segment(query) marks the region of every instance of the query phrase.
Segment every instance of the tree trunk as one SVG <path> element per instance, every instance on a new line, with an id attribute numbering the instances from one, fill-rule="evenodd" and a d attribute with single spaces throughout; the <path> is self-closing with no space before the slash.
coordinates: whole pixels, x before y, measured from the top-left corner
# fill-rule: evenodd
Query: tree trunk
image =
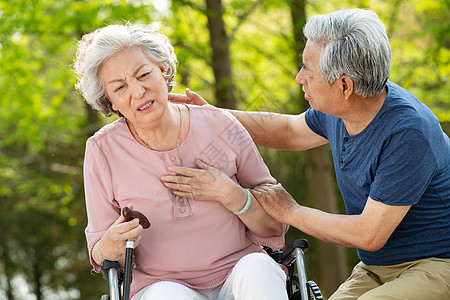
<path id="1" fill-rule="evenodd" d="M 41 272 L 39 264 L 39 260 L 38 256 L 40 256 L 36 253 L 38 252 L 37 250 L 35 254 L 34 252 L 33 263 L 33 267 L 34 287 L 34 291 L 37 300 L 42 300 L 43 298 L 42 291 Z"/>
<path id="2" fill-rule="evenodd" d="M 308 197 L 313 200 L 316 208 L 332 213 L 338 213 L 337 200 L 335 193 L 335 184 L 329 146 L 325 146 L 307 151 L 305 160 L 308 183 Z M 320 272 L 318 285 L 326 295 L 331 295 L 346 278 L 347 274 L 346 268 L 347 262 L 343 247 L 319 241 L 318 246 Z M 291 10 L 293 25 L 296 55 L 296 63 L 301 63 L 301 55 L 305 47 L 306 41 L 302 31 L 303 26 L 306 24 L 306 0 L 288 0 Z M 308 109 L 308 103 L 302 100 L 302 111 Z M 301 91 L 300 99 L 304 99 Z"/>
<path id="3" fill-rule="evenodd" d="M 316 207 L 321 210 L 332 213 L 338 213 L 337 201 L 335 191 L 335 183 L 332 164 L 330 156 L 330 147 L 329 145 L 306 151 L 306 163 L 309 192 L 309 196 L 314 202 Z M 319 280 L 319 286 L 326 295 L 331 295 L 348 276 L 346 267 L 347 261 L 344 248 L 336 245 L 325 242 L 318 240 L 319 266 L 320 271 Z"/>
<path id="4" fill-rule="evenodd" d="M 221 0 L 206 0 L 208 27 L 210 36 L 212 51 L 212 65 L 215 78 L 215 89 L 217 104 L 218 107 L 228 108 L 232 109 L 236 108 L 236 101 L 233 90 L 231 67 L 231 63 L 228 44 L 228 40 L 223 19 L 223 9 Z"/>
<path id="5" fill-rule="evenodd" d="M 12 290 L 12 286 L 11 284 L 13 272 L 11 268 L 11 263 L 9 255 L 9 247 L 6 240 L 3 240 L 2 243 L 1 247 L 0 247 L 2 251 L 1 255 L 4 266 L 4 272 L 6 283 L 6 289 L 5 293 L 8 300 L 14 300 L 14 298 Z"/>

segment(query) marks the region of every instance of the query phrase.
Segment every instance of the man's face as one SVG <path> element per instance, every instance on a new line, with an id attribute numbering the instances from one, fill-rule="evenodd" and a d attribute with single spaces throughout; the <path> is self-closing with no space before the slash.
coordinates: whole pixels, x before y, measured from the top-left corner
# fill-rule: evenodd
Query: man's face
<path id="1" fill-rule="evenodd" d="M 334 115 L 339 106 L 338 107 L 339 93 L 336 82 L 329 86 L 319 69 L 319 62 L 321 53 L 324 45 L 308 41 L 303 53 L 303 65 L 296 77 L 296 84 L 303 85 L 302 89 L 305 94 L 305 98 L 313 109 L 328 114 Z"/>

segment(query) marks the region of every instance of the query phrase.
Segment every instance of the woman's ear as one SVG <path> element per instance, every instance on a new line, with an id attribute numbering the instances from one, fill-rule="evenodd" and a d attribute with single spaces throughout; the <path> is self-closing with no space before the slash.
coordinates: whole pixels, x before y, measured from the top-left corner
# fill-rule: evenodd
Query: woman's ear
<path id="1" fill-rule="evenodd" d="M 165 73 L 165 70 L 163 66 L 158 67 L 160 68 L 162 75 L 164 78 L 166 82 L 167 84 L 169 80 L 169 75 L 168 77 Z"/>
<path id="2" fill-rule="evenodd" d="M 114 104 L 113 103 L 109 98 L 107 95 L 108 94 L 105 94 L 103 100 L 101 101 L 105 104 L 103 105 L 107 105 L 108 103 L 110 104 L 113 111 L 118 111 Z"/>
<path id="3" fill-rule="evenodd" d="M 115 105 L 112 101 L 110 101 L 110 100 L 106 95 L 106 100 L 110 102 L 112 108 L 114 111 L 118 111 L 118 110 Z"/>

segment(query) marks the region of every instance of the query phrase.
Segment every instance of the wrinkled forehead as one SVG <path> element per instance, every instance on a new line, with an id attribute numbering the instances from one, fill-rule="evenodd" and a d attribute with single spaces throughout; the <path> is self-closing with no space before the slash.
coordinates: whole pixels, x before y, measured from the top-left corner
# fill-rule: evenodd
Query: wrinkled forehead
<path id="1" fill-rule="evenodd" d="M 121 77 L 125 75 L 131 76 L 135 76 L 141 69 L 146 68 L 151 68 L 155 66 L 152 60 L 146 55 L 142 49 L 138 48 L 128 48 L 117 52 L 106 60 L 105 61 L 100 68 L 99 73 L 100 77 L 104 80 L 110 79 L 114 77 Z"/>

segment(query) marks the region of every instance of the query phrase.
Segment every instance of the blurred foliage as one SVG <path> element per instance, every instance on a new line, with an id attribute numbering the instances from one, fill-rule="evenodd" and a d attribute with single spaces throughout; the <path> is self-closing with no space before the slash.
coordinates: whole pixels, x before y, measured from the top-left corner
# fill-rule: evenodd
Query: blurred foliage
<path id="1" fill-rule="evenodd" d="M 21 299 L 17 283 L 19 277 L 27 281 L 29 293 L 35 294 L 37 299 L 97 299 L 106 289 L 101 276 L 91 276 L 84 235 L 86 220 L 82 176 L 82 166 L 85 142 L 89 135 L 109 120 L 92 113 L 73 88 L 75 79 L 70 67 L 74 59 L 76 43 L 83 34 L 108 24 L 129 22 L 148 23 L 169 36 L 175 46 L 179 62 L 176 92 L 183 93 L 187 86 L 214 103 L 214 76 L 211 67 L 211 50 L 206 24 L 205 5 L 203 0 L 175 0 L 171 2 L 144 0 L 32 0 L 0 0 L 0 158 L 0 197 L 3 208 L 0 213 L 0 298 Z M 294 80 L 300 61 L 293 51 L 292 21 L 286 1 L 278 0 L 223 0 L 232 63 L 233 79 L 239 108 L 249 110 L 265 110 L 289 113 L 301 112 L 299 89 Z M 364 7 L 376 10 L 388 28 L 393 52 L 391 79 L 413 92 L 437 114 L 444 128 L 449 132 L 450 116 L 450 89 L 449 85 L 450 59 L 449 1 L 420 0 L 393 1 L 345 0 L 315 0 L 308 2 L 306 14 L 327 13 L 340 8 Z M 306 199 L 304 154 L 261 149 L 262 154 L 272 173 L 297 199 Z M 312 275 L 317 260 L 312 247 L 309 264 Z M 288 238 L 301 237 L 302 233 L 292 230 Z M 355 250 L 349 250 L 350 264 L 355 260 Z"/>

